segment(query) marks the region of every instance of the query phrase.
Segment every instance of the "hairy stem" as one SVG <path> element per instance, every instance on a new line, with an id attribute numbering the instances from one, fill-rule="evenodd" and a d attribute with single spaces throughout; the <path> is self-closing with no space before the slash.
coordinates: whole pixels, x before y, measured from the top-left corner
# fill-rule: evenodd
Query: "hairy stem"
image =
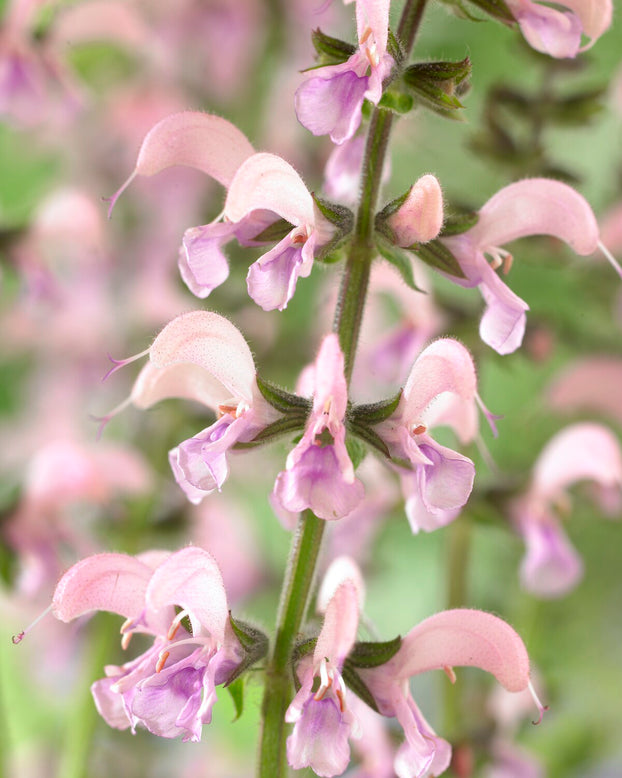
<path id="1" fill-rule="evenodd" d="M 290 663 L 295 642 L 302 626 L 310 597 L 325 523 L 307 510 L 300 519 L 291 547 L 286 576 L 283 584 L 273 652 L 266 671 L 266 683 L 262 708 L 263 721 L 259 761 L 259 778 L 283 778 L 287 775 L 285 714 L 293 695 L 292 671 Z M 377 108 L 373 113 L 369 127 L 362 171 L 361 195 L 356 217 L 354 234 L 342 279 L 333 328 L 338 335 L 344 356 L 346 381 L 350 383 L 374 252 L 373 231 L 382 171 L 386 156 L 393 118 L 390 112 Z M 406 0 L 397 34 L 407 55 L 412 47 L 427 0 Z"/>

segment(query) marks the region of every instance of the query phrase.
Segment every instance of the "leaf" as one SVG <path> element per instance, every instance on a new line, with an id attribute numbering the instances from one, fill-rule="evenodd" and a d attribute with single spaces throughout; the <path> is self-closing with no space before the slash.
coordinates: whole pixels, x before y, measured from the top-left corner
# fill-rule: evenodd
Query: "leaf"
<path id="1" fill-rule="evenodd" d="M 348 657 L 348 661 L 353 665 L 360 668 L 370 668 L 377 667 L 387 662 L 394 657 L 401 645 L 402 641 L 401 635 L 389 641 L 379 642 L 357 642 Z"/>
<path id="2" fill-rule="evenodd" d="M 404 115 L 411 111 L 414 106 L 414 100 L 412 96 L 396 89 L 388 89 L 383 95 L 378 104 L 380 108 L 387 109 L 399 115 Z"/>
<path id="3" fill-rule="evenodd" d="M 374 448 L 386 457 L 390 459 L 391 457 L 390 452 L 386 444 L 378 434 L 368 426 L 356 422 L 352 422 L 347 425 L 350 432 Z"/>
<path id="4" fill-rule="evenodd" d="M 311 195 L 320 213 L 330 222 L 339 228 L 342 236 L 352 231 L 354 220 L 354 216 L 351 210 L 344 206 L 333 203 L 318 196 L 313 191 Z"/>
<path id="5" fill-rule="evenodd" d="M 459 278 L 465 278 L 464 272 L 452 252 L 443 244 L 439 240 L 434 240 L 424 244 L 414 244 L 407 249 L 414 252 L 424 262 L 431 267 L 440 271 Z"/>
<path id="6" fill-rule="evenodd" d="M 357 469 L 365 457 L 367 452 L 365 447 L 360 441 L 347 435 L 345 442 L 346 449 L 355 470 Z"/>
<path id="7" fill-rule="evenodd" d="M 378 232 L 376 235 L 376 247 L 381 255 L 398 270 L 403 280 L 411 289 L 426 294 L 425 290 L 420 289 L 417 285 L 414 276 L 412 260 L 408 255 L 405 250 L 391 243 Z"/>
<path id="8" fill-rule="evenodd" d="M 264 243 L 279 242 L 294 229 L 294 225 L 284 219 L 279 219 L 267 227 L 260 233 L 251 239 L 254 243 Z"/>
<path id="9" fill-rule="evenodd" d="M 402 394 L 401 388 L 396 395 L 390 398 L 375 403 L 358 405 L 353 407 L 350 413 L 350 418 L 357 424 L 376 424 L 386 420 L 394 413 L 400 401 Z"/>
<path id="10" fill-rule="evenodd" d="M 466 232 L 478 222 L 479 218 L 479 212 L 467 210 L 455 210 L 448 214 L 446 213 L 442 229 L 438 237 L 445 237 L 454 236 Z"/>
<path id="11" fill-rule="evenodd" d="M 355 46 L 342 40 L 326 35 L 318 28 L 312 32 L 312 42 L 318 54 L 328 61 L 332 64 L 338 64 L 344 62 L 352 56 L 356 50 Z"/>
<path id="12" fill-rule="evenodd" d="M 286 416 L 272 423 L 262 430 L 250 441 L 238 442 L 233 446 L 233 450 L 243 450 L 253 448 L 259 445 L 265 444 L 275 439 L 291 432 L 303 429 L 306 423 L 307 414 L 297 414 L 291 413 Z"/>
<path id="13" fill-rule="evenodd" d="M 229 622 L 244 651 L 245 656 L 224 682 L 224 686 L 228 687 L 242 675 L 245 671 L 262 658 L 266 656 L 269 646 L 269 641 L 267 636 L 260 630 L 245 622 L 234 620 L 229 611 Z"/>
<path id="14" fill-rule="evenodd" d="M 356 671 L 348 658 L 345 661 L 342 672 L 342 677 L 348 688 L 352 691 L 370 707 L 375 711 L 379 712 L 375 699 L 367 686 Z"/>
<path id="15" fill-rule="evenodd" d="M 303 411 L 307 415 L 311 408 L 311 401 L 307 398 L 291 393 L 264 379 L 257 373 L 256 378 L 257 385 L 262 395 L 266 401 L 276 409 L 284 413 L 298 412 Z"/>
<path id="16" fill-rule="evenodd" d="M 238 678 L 226 687 L 232 699 L 235 710 L 235 716 L 232 721 L 235 722 L 240 718 L 243 712 L 244 706 L 245 678 Z"/>

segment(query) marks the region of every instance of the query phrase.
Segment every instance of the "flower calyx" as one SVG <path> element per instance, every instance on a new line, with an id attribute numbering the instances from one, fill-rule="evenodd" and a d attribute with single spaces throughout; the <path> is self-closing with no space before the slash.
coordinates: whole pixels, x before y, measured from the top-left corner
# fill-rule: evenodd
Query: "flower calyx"
<path id="1" fill-rule="evenodd" d="M 476 6 L 483 12 L 497 20 L 509 26 L 513 25 L 517 21 L 504 0 L 469 0 L 469 3 Z M 464 3 L 460 0 L 443 0 L 444 3 L 452 7 L 457 15 L 463 18 L 467 18 L 478 21 L 482 21 L 479 17 L 473 16 Z"/>
<path id="2" fill-rule="evenodd" d="M 268 654 L 269 642 L 268 637 L 259 629 L 243 621 L 234 619 L 229 610 L 229 623 L 244 652 L 244 656 L 240 662 L 223 684 L 226 688 L 235 681 L 248 669 L 257 662 L 264 658 Z"/>
<path id="3" fill-rule="evenodd" d="M 379 642 L 357 642 L 344 662 L 342 674 L 347 687 L 351 690 L 370 707 L 375 711 L 379 712 L 378 706 L 372 693 L 357 670 L 375 668 L 387 663 L 393 658 L 400 648 L 402 640 L 398 635 L 394 640 Z"/>
<path id="4" fill-rule="evenodd" d="M 349 236 L 353 229 L 354 223 L 354 215 L 351 210 L 342 205 L 336 204 L 319 197 L 313 191 L 311 194 L 316 208 L 329 223 L 335 226 L 335 231 L 331 237 L 326 243 L 319 247 L 315 254 L 314 259 L 324 263 L 332 263 L 341 258 L 335 253 L 344 243 L 345 239 Z"/>
<path id="5" fill-rule="evenodd" d="M 410 65 L 404 72 L 402 77 L 403 83 L 419 104 L 447 118 L 462 120 L 457 111 L 464 107 L 459 98 L 468 90 L 471 71 L 471 62 L 469 56 L 457 62 L 447 61 L 423 62 Z"/>
<path id="6" fill-rule="evenodd" d="M 352 435 L 376 450 L 388 459 L 392 458 L 388 447 L 385 442 L 376 431 L 372 429 L 373 425 L 386 421 L 396 411 L 402 396 L 402 388 L 396 395 L 388 399 L 376 403 L 353 406 L 348 412 L 347 419 L 347 431 Z"/>
<path id="7" fill-rule="evenodd" d="M 319 59 L 317 67 L 322 67 L 328 65 L 340 64 L 346 61 L 355 53 L 356 49 L 354 45 L 340 39 L 332 37 L 327 35 L 318 28 L 313 31 L 311 36 L 313 45 L 318 55 Z"/>

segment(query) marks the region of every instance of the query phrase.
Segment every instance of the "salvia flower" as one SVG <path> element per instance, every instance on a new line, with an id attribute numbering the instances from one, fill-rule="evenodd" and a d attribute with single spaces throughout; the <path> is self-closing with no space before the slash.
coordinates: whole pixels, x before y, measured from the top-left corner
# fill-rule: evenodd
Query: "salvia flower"
<path id="1" fill-rule="evenodd" d="M 587 480 L 594 482 L 601 491 L 606 503 L 612 489 L 619 494 L 622 486 L 622 452 L 615 436 L 605 427 L 599 424 L 583 422 L 568 426 L 554 436 L 544 448 L 535 464 L 531 484 L 525 495 L 518 499 L 512 507 L 514 521 L 526 544 L 526 554 L 521 565 L 521 583 L 526 590 L 539 597 L 552 598 L 563 596 L 575 587 L 583 573 L 582 561 L 563 529 L 554 509 L 557 505 L 563 512 L 569 509 L 568 488 L 577 482 Z"/>
<path id="2" fill-rule="evenodd" d="M 437 178 L 429 173 L 418 179 L 409 191 L 407 196 L 399 208 L 386 220 L 394 235 L 396 244 L 403 247 L 408 247 L 416 243 L 425 243 L 437 237 L 442 227 L 444 214 L 442 191 Z"/>
<path id="3" fill-rule="evenodd" d="M 521 345 L 525 328 L 527 304 L 510 290 L 495 271 L 501 267 L 506 274 L 511 267 L 512 257 L 502 246 L 519 238 L 535 235 L 549 235 L 563 240 L 578 254 L 584 256 L 591 254 L 599 247 L 599 231 L 595 216 L 586 200 L 569 186 L 558 181 L 541 178 L 532 178 L 513 183 L 496 193 L 480 210 L 478 222 L 463 234 L 443 239 L 443 243 L 450 249 L 458 261 L 466 279 L 451 277 L 454 282 L 466 287 L 478 286 L 487 305 L 480 324 L 480 337 L 500 354 L 510 354 Z"/>
<path id="4" fill-rule="evenodd" d="M 326 600 L 324 622 L 312 655 L 306 657 L 298 664 L 297 672 L 301 685 L 286 713 L 286 721 L 295 724 L 287 743 L 288 762 L 295 770 L 310 766 L 316 774 L 325 778 L 343 773 L 350 760 L 349 737 L 358 736 L 358 722 L 347 704 L 347 690 L 341 674 L 344 661 L 354 644 L 358 627 L 359 611 L 363 594 L 361 588 L 362 582 L 358 568 L 346 558 L 337 558 L 329 569 L 324 583 L 322 600 Z M 319 679 L 319 687 L 313 692 L 315 679 Z"/>
<path id="5" fill-rule="evenodd" d="M 403 490 L 406 495 L 406 512 L 413 531 L 431 531 L 452 521 L 466 502 L 472 489 L 475 471 L 473 463 L 470 459 L 436 442 L 428 432 L 431 427 L 443 425 L 451 426 L 463 443 L 473 440 L 477 431 L 477 394 L 475 369 L 469 352 L 457 341 L 450 339 L 439 339 L 426 348 L 414 363 L 396 411 L 387 420 L 376 427 L 378 433 L 386 443 L 393 458 L 409 461 L 413 470 L 400 469 Z"/>
<path id="6" fill-rule="evenodd" d="M 457 609 L 437 613 L 413 628 L 402 640 L 401 646 L 393 658 L 377 668 L 359 670 L 360 676 L 374 697 L 380 712 L 386 716 L 395 716 L 404 730 L 405 740 L 398 750 L 394 765 L 398 778 L 423 778 L 440 775 L 448 768 L 451 757 L 451 745 L 435 733 L 420 711 L 409 690 L 409 678 L 432 669 L 443 669 L 454 682 L 453 666 L 474 666 L 491 673 L 508 691 L 518 692 L 531 687 L 529 676 L 529 662 L 527 652 L 521 638 L 506 622 L 490 614 L 477 610 Z M 543 709 L 534 694 L 537 705 Z"/>
<path id="7" fill-rule="evenodd" d="M 364 498 L 364 486 L 355 476 L 354 468 L 345 445 L 345 416 L 347 404 L 347 387 L 344 375 L 344 359 L 336 335 L 330 333 L 323 341 L 312 370 L 313 406 L 302 438 L 288 456 L 285 470 L 278 475 L 272 497 L 280 507 L 287 511 L 298 512 L 309 508 L 320 518 L 329 520 L 342 518 L 352 511 Z"/>
<path id="8" fill-rule="evenodd" d="M 250 220 L 252 224 L 269 214 L 275 214 L 270 221 L 276 221 L 279 216 L 291 224 L 292 228 L 276 246 L 251 265 L 247 278 L 248 291 L 253 300 L 265 310 L 284 309 L 293 295 L 298 277 L 307 277 L 311 272 L 315 251 L 330 240 L 335 229 L 319 212 L 310 193 L 301 178 L 291 165 L 275 154 L 261 153 L 252 156 L 241 165 L 230 185 L 224 209 L 224 217 L 231 224 L 243 225 Z M 259 229 L 252 234 L 258 235 Z"/>
<path id="9" fill-rule="evenodd" d="M 92 691 L 98 711 L 110 726 L 121 729 L 144 727 L 154 734 L 168 738 L 182 737 L 184 741 L 200 741 L 203 724 L 209 723 L 216 696 L 215 687 L 226 682 L 243 659 L 243 651 L 229 623 L 226 596 L 219 569 L 208 552 L 191 546 L 172 554 L 165 552 L 151 552 L 135 557 L 122 554 L 106 553 L 89 557 L 74 565 L 59 581 L 53 599 L 53 614 L 64 623 L 96 610 L 110 611 L 126 617 L 121 629 L 123 647 L 127 649 L 133 635 L 139 633 L 154 636 L 153 645 L 137 658 L 121 666 L 106 666 L 106 677 L 93 683 Z"/>
<path id="10" fill-rule="evenodd" d="M 557 5 L 569 10 L 563 10 L 532 0 L 506 0 L 508 7 L 516 19 L 523 35 L 532 48 L 556 58 L 573 58 L 581 51 L 591 47 L 600 36 L 611 26 L 613 7 L 612 0 L 559 0 Z M 581 48 L 582 34 L 590 38 L 589 43 Z"/>
<path id="11" fill-rule="evenodd" d="M 169 459 L 176 479 L 190 501 L 197 504 L 209 493 L 221 487 L 228 475 L 227 453 L 236 442 L 249 440 L 278 417 L 278 413 L 264 400 L 257 388 L 253 358 L 245 339 L 233 324 L 220 315 L 205 311 L 195 311 L 179 316 L 168 324 L 157 337 L 148 351 L 149 361 L 138 376 L 131 394 L 131 402 L 139 408 L 148 408 L 162 399 L 175 397 L 195 400 L 213 410 L 218 416 L 216 422 L 169 452 Z"/>
<path id="12" fill-rule="evenodd" d="M 352 137 L 360 125 L 362 105 L 365 98 L 376 105 L 382 96 L 382 82 L 390 73 L 394 63 L 392 58 L 387 52 L 389 12 L 390 0 L 356 0 L 357 34 L 359 45 L 356 51 L 343 63 L 314 69 L 297 91 L 295 97 L 295 107 L 297 116 L 302 125 L 315 135 L 329 134 L 333 143 L 340 144 Z"/>

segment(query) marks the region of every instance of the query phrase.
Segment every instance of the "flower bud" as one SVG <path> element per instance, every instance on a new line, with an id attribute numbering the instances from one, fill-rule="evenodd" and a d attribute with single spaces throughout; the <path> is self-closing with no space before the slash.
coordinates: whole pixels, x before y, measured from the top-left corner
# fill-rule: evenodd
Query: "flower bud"
<path id="1" fill-rule="evenodd" d="M 406 198 L 400 207 L 388 218 L 387 223 L 394 233 L 395 241 L 399 246 L 408 247 L 416 243 L 426 243 L 436 238 L 441 229 L 443 221 L 443 206 L 442 191 L 439 183 L 435 176 L 428 174 L 421 177 L 411 188 Z"/>

